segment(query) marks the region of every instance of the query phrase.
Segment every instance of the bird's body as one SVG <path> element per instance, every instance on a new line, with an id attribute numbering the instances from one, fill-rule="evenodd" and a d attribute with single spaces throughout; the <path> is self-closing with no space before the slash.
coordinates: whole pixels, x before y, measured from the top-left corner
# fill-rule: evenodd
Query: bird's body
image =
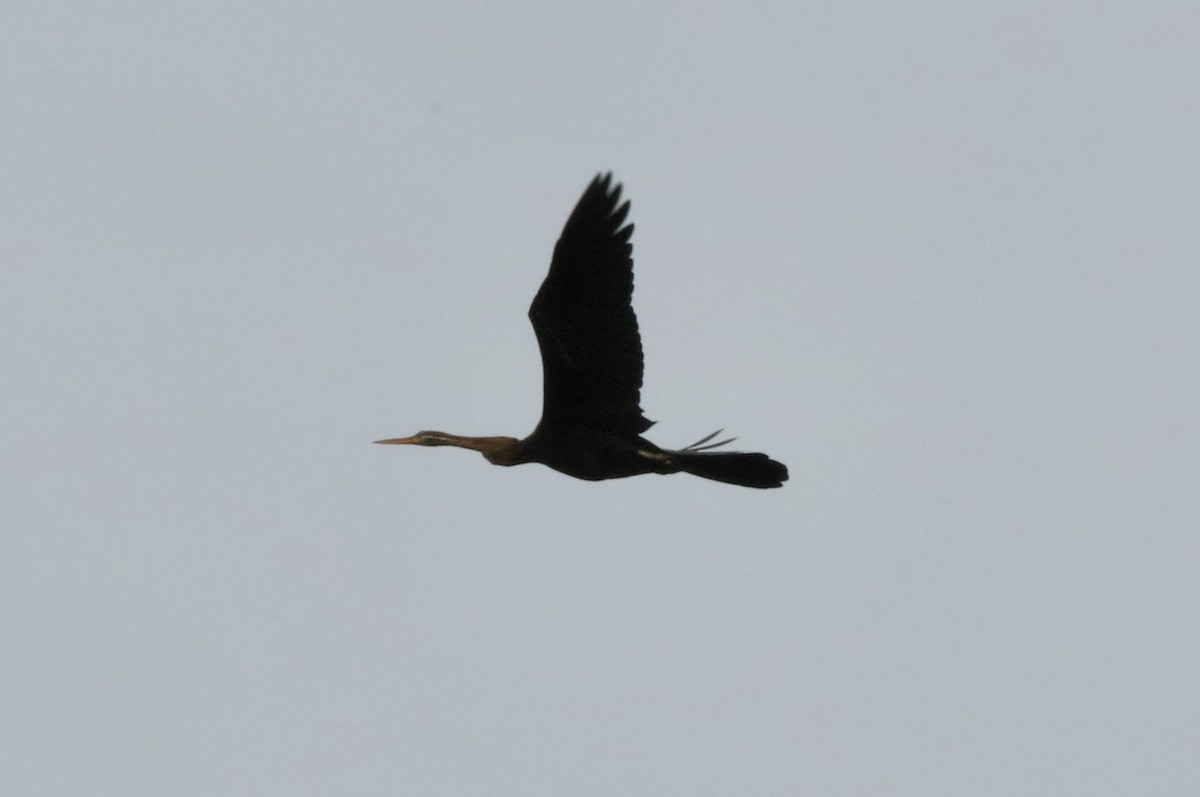
<path id="1" fill-rule="evenodd" d="M 662 449 L 640 436 L 654 423 L 645 418 L 640 407 L 643 361 L 637 321 L 632 308 L 632 224 L 622 226 L 630 203 L 620 204 L 620 185 L 612 186 L 611 175 L 598 175 L 589 185 L 568 220 L 554 251 L 550 269 L 528 312 L 542 355 L 544 378 L 543 415 L 533 433 L 523 440 L 509 437 L 466 437 L 431 431 L 379 443 L 455 446 L 480 451 L 492 464 L 511 465 L 538 462 L 573 477 L 594 481 L 642 474 L 686 472 L 723 482 L 758 488 L 779 487 L 787 478 L 787 467 L 760 453 L 720 452 L 708 450 L 730 441 L 708 443 L 710 436 L 682 450 Z"/>

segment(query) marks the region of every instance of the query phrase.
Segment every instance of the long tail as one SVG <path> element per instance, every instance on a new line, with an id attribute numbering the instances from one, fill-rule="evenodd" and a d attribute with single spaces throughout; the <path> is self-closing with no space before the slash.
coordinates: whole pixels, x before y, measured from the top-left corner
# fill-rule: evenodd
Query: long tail
<path id="1" fill-rule="evenodd" d="M 708 450 L 731 442 L 733 438 L 714 443 L 707 442 L 720 433 L 720 430 L 681 450 L 670 452 L 670 461 L 682 471 L 704 478 L 741 486 L 756 488 L 778 488 L 789 478 L 786 466 L 761 453 L 717 452 Z"/>

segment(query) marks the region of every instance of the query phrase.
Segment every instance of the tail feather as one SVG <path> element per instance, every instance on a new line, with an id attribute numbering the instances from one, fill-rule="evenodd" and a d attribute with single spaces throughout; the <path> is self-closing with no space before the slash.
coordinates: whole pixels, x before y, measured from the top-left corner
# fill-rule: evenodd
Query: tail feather
<path id="1" fill-rule="evenodd" d="M 691 451 L 683 450 L 671 452 L 671 460 L 680 470 L 700 477 L 730 484 L 755 488 L 778 488 L 789 478 L 786 466 L 761 453 Z"/>

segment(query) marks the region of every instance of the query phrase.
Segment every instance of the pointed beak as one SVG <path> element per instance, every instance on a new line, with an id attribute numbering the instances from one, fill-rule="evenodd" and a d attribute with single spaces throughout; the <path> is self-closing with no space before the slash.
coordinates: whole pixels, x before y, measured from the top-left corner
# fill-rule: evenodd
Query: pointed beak
<path id="1" fill-rule="evenodd" d="M 413 437 L 379 440 L 374 442 L 378 444 L 419 444 L 417 437 Z"/>

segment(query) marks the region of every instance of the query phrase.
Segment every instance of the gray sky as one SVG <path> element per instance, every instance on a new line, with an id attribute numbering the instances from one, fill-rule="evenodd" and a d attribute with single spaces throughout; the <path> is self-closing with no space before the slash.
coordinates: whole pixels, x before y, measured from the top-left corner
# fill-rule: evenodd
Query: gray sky
<path id="1" fill-rule="evenodd" d="M 1176 795 L 1200 793 L 1200 498 L 1200 319 L 1200 12 L 1194 3 L 513 4 L 485 13 L 477 3 L 13 3 L 0 30 L 0 418 L 0 793 L 19 795 Z M 719 427 L 790 465 L 791 482 L 763 493 L 677 475 L 585 484 L 538 466 L 498 469 L 471 452 L 374 447 L 369 441 L 425 429 L 524 436 L 540 412 L 540 360 L 525 314 L 568 211 L 594 173 L 612 168 L 632 200 L 639 314 L 648 366 L 643 402 L 656 443 L 682 446 Z"/>

